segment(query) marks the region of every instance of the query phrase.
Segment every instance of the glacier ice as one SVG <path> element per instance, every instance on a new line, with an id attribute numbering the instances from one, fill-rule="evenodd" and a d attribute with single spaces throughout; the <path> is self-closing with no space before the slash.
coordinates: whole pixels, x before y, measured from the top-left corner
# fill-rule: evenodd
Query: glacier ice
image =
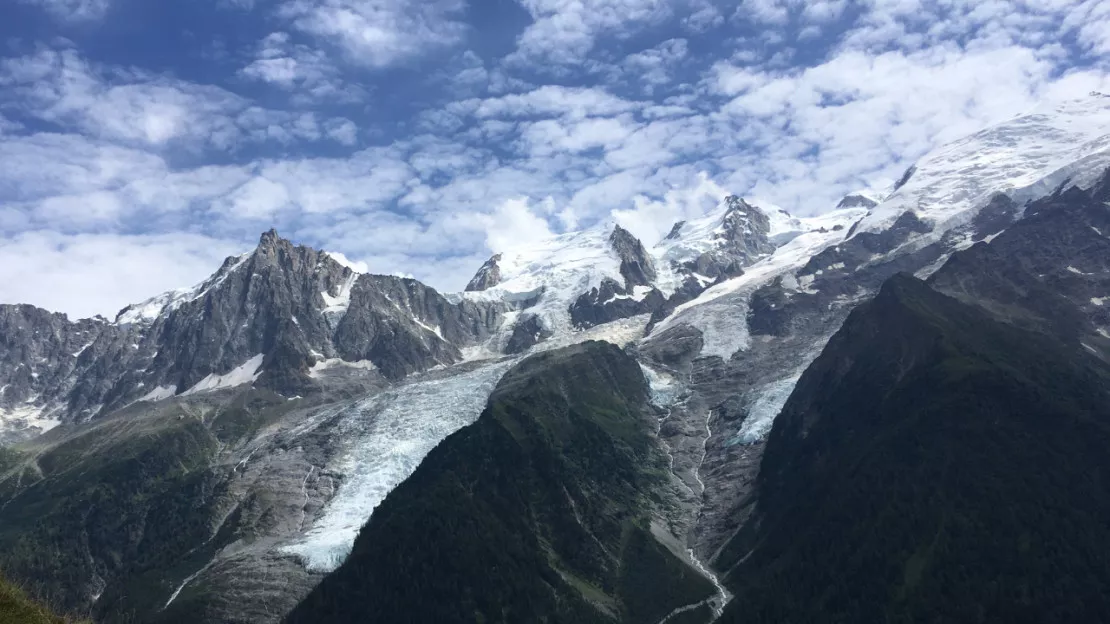
<path id="1" fill-rule="evenodd" d="M 353 405 L 341 416 L 339 437 L 352 440 L 349 448 L 334 467 L 344 478 L 336 493 L 300 540 L 283 548 L 285 552 L 299 556 L 311 571 L 329 571 L 335 569 L 348 555 L 359 530 L 390 491 L 412 474 L 427 454 L 445 437 L 476 420 L 486 405 L 487 399 L 501 377 L 517 360 L 504 360 L 448 377 L 422 379 L 368 398 Z"/>
<path id="2" fill-rule="evenodd" d="M 758 390 L 755 398 L 748 409 L 748 413 L 738 433 L 728 441 L 728 445 L 737 444 L 750 444 L 762 440 L 770 431 L 774 421 L 781 411 L 792 393 L 802 374 L 798 373 L 790 377 L 769 383 Z"/>

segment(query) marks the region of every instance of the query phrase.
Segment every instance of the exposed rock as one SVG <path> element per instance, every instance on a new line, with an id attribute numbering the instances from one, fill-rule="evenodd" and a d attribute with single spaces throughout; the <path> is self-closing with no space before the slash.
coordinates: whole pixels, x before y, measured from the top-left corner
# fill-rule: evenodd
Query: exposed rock
<path id="1" fill-rule="evenodd" d="M 501 254 L 495 254 L 481 266 L 477 272 L 467 285 L 465 291 L 483 291 L 499 284 L 501 280 L 501 274 L 499 264 L 502 257 Z"/>
<path id="2" fill-rule="evenodd" d="M 864 208 L 869 209 L 874 207 L 878 204 L 875 200 L 860 194 L 849 194 L 841 199 L 836 208 L 838 209 L 849 208 Z"/>
<path id="3" fill-rule="evenodd" d="M 505 354 L 518 354 L 523 353 L 550 336 L 552 332 L 543 326 L 538 316 L 531 313 L 521 318 L 514 326 L 512 333 L 504 349 Z"/>
<path id="4" fill-rule="evenodd" d="M 672 240 L 677 238 L 680 236 L 682 228 L 686 223 L 686 221 L 682 220 L 675 223 L 670 231 L 663 240 Z"/>
<path id="5" fill-rule="evenodd" d="M 617 225 L 611 234 L 609 240 L 611 246 L 621 260 L 620 271 L 625 281 L 625 289 L 638 285 L 643 286 L 649 285 L 656 280 L 656 272 L 653 260 L 640 241 L 625 229 Z"/>

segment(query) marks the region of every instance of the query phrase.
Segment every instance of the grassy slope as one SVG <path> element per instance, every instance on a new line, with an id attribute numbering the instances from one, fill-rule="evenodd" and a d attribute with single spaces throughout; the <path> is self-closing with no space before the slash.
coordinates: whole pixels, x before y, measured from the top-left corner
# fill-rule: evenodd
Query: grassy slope
<path id="1" fill-rule="evenodd" d="M 77 624 L 79 620 L 63 617 L 56 614 L 49 609 L 31 599 L 19 588 L 0 576 L 0 624 Z"/>
<path id="2" fill-rule="evenodd" d="M 877 299 L 857 310 L 802 379 L 769 438 L 760 479 L 760 520 L 730 543 L 716 563 L 731 572 L 726 581 L 737 595 L 721 622 L 1047 622 L 1110 621 L 1110 561 L 1101 555 L 1110 548 L 1110 372 L 1104 364 L 1041 334 L 1017 329 L 900 275 L 886 284 Z"/>

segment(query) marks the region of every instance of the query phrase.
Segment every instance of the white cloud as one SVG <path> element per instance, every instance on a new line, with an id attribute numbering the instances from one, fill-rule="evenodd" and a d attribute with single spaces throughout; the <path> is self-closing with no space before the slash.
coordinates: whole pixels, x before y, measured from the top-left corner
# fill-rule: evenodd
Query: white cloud
<path id="1" fill-rule="evenodd" d="M 697 176 L 688 187 L 667 191 L 660 200 L 640 195 L 633 198 L 633 207 L 613 211 L 613 218 L 621 225 L 638 237 L 647 245 L 652 245 L 662 239 L 676 222 L 693 219 L 703 215 L 721 201 L 729 192 L 712 181 L 706 174 L 702 173 Z"/>
<path id="2" fill-rule="evenodd" d="M 358 128 L 355 123 L 348 119 L 342 118 L 332 118 L 325 123 L 325 132 L 328 137 L 341 144 L 350 146 L 356 144 L 358 140 Z"/>
<path id="3" fill-rule="evenodd" d="M 48 309 L 66 312 L 74 319 L 100 314 L 110 316 L 128 304 L 175 286 L 189 286 L 206 278 L 225 257 L 242 251 L 243 245 L 192 234 L 143 235 L 89 234 L 65 235 L 46 231 L 32 231 L 4 240 L 0 246 L 0 302 L 29 303 Z"/>
<path id="4" fill-rule="evenodd" d="M 554 236 L 546 219 L 533 211 L 532 204 L 528 198 L 520 197 L 504 201 L 491 214 L 481 219 L 485 225 L 486 247 L 497 252 L 525 248 L 537 242 Z M 547 210 L 553 209 L 553 203 L 548 199 Z"/>
<path id="5" fill-rule="evenodd" d="M 266 36 L 258 44 L 254 60 L 240 70 L 240 74 L 248 79 L 269 84 L 290 92 L 294 102 L 303 106 L 323 101 L 331 103 L 350 103 L 363 101 L 367 95 L 359 85 L 344 80 L 339 66 L 322 50 L 299 43 L 294 43 L 289 33 L 278 31 Z"/>
<path id="6" fill-rule="evenodd" d="M 600 88 L 572 87 L 546 85 L 528 92 L 480 100 L 469 100 L 451 105 L 449 110 L 458 114 L 472 114 L 480 118 L 499 117 L 560 116 L 577 117 L 612 115 L 637 110 L 642 104 L 617 97 Z"/>
<path id="7" fill-rule="evenodd" d="M 463 42 L 462 0 L 419 4 L 399 1 L 298 0 L 281 4 L 282 28 L 246 51 L 236 81 L 224 88 L 89 62 L 71 49 L 42 52 L 0 63 L 0 163 L 0 236 L 76 241 L 97 232 L 133 230 L 253 233 L 272 224 L 295 240 L 345 253 L 380 273 L 410 273 L 441 288 L 460 288 L 491 250 L 613 217 L 650 243 L 679 219 L 695 216 L 727 192 L 756 195 L 804 214 L 828 210 L 842 194 L 901 173 L 908 163 L 942 142 L 1023 111 L 1039 101 L 1105 90 L 1110 18 L 1105 3 L 1087 1 L 858 0 L 847 5 L 839 1 L 749 0 L 734 14 L 735 3 L 707 0 L 524 0 L 533 17 L 508 60 L 458 50 L 420 84 L 447 85 L 412 101 L 412 120 L 396 119 L 373 69 L 390 66 L 391 81 L 408 61 Z M 22 243 L 21 270 L 37 275 L 82 247 Z M 751 39 L 734 38 L 717 49 L 705 42 L 735 25 L 761 23 Z M 317 157 L 298 150 L 311 141 L 353 146 L 345 157 Z M 811 27 L 837 40 L 829 49 L 821 38 L 799 53 L 789 46 Z M 148 274 L 137 300 L 183 283 Z M 111 262 L 96 260 L 103 276 L 81 275 L 108 292 Z M 552 67 L 572 77 L 557 84 L 530 84 Z M 720 26 L 719 31 L 685 39 L 651 40 L 655 34 L 695 33 Z M 264 96 L 267 106 L 229 90 L 245 85 Z M 193 166 L 197 162 L 218 151 L 221 165 Z M 1091 67 L 1074 70 L 1076 45 Z M 44 120 L 59 134 L 30 134 Z M 282 97 L 292 103 L 288 111 L 267 107 Z"/>
<path id="8" fill-rule="evenodd" d="M 325 42 L 336 42 L 353 62 L 374 67 L 386 67 L 424 55 L 431 49 L 453 45 L 462 40 L 467 26 L 458 18 L 466 6 L 464 0 L 289 0 L 282 5 L 280 13 L 297 29 L 314 36 Z"/>
<path id="9" fill-rule="evenodd" d="M 507 59 L 513 64 L 534 64 L 534 68 L 542 71 L 548 63 L 573 65 L 582 63 L 594 47 L 595 39 L 601 35 L 626 36 L 647 25 L 659 23 L 672 14 L 671 4 L 663 0 L 518 0 L 534 20 L 518 38 L 516 52 Z"/>
<path id="10" fill-rule="evenodd" d="M 19 0 L 26 4 L 38 5 L 56 18 L 67 21 L 83 21 L 100 19 L 107 13 L 110 7 L 110 0 Z"/>
<path id="11" fill-rule="evenodd" d="M 27 115 L 104 140 L 159 148 L 172 143 L 197 150 L 207 147 L 223 150 L 232 149 L 242 140 L 319 140 L 322 134 L 313 128 L 315 122 L 311 114 L 286 112 L 254 106 L 248 100 L 219 87 L 198 84 L 135 71 L 96 66 L 87 62 L 74 51 L 40 49 L 36 54 L 0 61 L 0 102 Z"/>
<path id="12" fill-rule="evenodd" d="M 643 85 L 643 93 L 650 95 L 657 86 L 668 84 L 674 79 L 673 75 L 677 65 L 688 56 L 688 42 L 684 39 L 670 39 L 652 48 L 625 57 L 621 64 L 623 69 L 631 79 Z"/>

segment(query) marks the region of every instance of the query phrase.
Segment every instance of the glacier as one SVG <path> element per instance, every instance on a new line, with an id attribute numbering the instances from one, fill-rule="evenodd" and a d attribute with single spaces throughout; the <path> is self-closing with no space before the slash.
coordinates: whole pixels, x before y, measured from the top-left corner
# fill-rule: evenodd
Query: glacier
<path id="1" fill-rule="evenodd" d="M 492 363 L 448 377 L 421 379 L 355 403 L 340 416 L 338 437 L 352 440 L 348 449 L 334 467 L 344 478 L 335 495 L 326 505 L 308 531 L 296 542 L 281 548 L 284 552 L 298 556 L 309 570 L 329 572 L 339 566 L 349 553 L 359 531 L 389 492 L 412 474 L 423 459 L 445 437 L 476 420 L 483 410 L 490 394 L 502 376 L 518 359 L 510 359 Z"/>

